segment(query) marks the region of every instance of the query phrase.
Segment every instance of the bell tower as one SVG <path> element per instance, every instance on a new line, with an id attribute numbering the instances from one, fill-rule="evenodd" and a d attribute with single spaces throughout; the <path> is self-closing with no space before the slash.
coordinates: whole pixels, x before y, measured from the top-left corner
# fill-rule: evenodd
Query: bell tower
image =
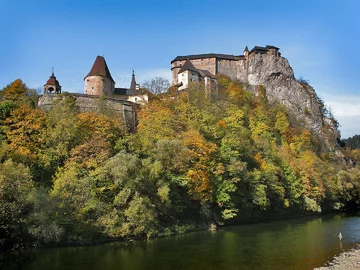
<path id="1" fill-rule="evenodd" d="M 54 68 L 52 68 L 52 74 L 49 78 L 45 85 L 44 86 L 44 94 L 48 93 L 52 94 L 53 93 L 57 93 L 55 94 L 61 93 L 61 86 L 56 78 L 54 74 Z"/>

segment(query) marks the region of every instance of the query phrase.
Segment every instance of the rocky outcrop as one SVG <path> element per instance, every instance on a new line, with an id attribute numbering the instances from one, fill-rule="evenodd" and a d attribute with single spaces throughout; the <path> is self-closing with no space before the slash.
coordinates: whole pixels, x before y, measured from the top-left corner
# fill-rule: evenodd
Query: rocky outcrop
<path id="1" fill-rule="evenodd" d="M 269 102 L 279 102 L 287 107 L 289 115 L 300 125 L 310 130 L 324 141 L 326 149 L 333 151 L 336 147 L 336 139 L 340 137 L 335 121 L 326 115 L 323 102 L 318 97 L 314 89 L 306 83 L 299 82 L 295 79 L 293 70 L 290 65 L 287 59 L 283 57 L 266 54 L 255 54 L 247 59 L 247 65 L 246 74 L 242 74 L 241 77 L 246 78 L 246 82 L 253 87 L 249 87 L 255 91 L 257 85 L 264 85 Z"/>

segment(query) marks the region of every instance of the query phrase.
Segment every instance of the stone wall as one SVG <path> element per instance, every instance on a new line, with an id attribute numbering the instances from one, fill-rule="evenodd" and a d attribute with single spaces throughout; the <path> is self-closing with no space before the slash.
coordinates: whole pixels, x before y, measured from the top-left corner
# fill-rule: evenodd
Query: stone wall
<path id="1" fill-rule="evenodd" d="M 198 69 L 207 70 L 211 72 L 209 73 L 216 74 L 217 72 L 217 67 L 216 58 L 204 58 L 200 59 L 197 59 L 191 60 L 191 63 Z"/>
<path id="2" fill-rule="evenodd" d="M 225 75 L 229 77 L 233 80 L 236 80 L 237 78 L 237 73 L 238 67 L 237 69 L 238 63 L 240 61 L 236 60 L 218 59 L 217 62 L 217 73 L 219 73 Z M 217 74 L 215 73 L 214 73 L 212 74 Z"/>
<path id="3" fill-rule="evenodd" d="M 136 107 L 137 105 L 131 102 L 114 98 L 100 96 L 81 94 L 70 93 L 71 96 L 75 97 L 76 101 L 76 106 L 82 111 L 100 111 L 102 106 L 114 112 L 119 114 L 123 121 L 124 125 L 128 131 L 135 131 L 136 127 L 137 120 L 136 113 Z M 54 102 L 56 99 L 64 97 L 64 95 L 52 94 L 45 94 L 40 96 L 38 100 L 38 106 L 44 110 L 48 110 L 52 107 Z"/>
<path id="4" fill-rule="evenodd" d="M 109 78 L 98 76 L 90 76 L 86 78 L 85 79 L 85 93 L 89 95 L 104 95 L 111 96 L 114 88 L 114 84 Z"/>

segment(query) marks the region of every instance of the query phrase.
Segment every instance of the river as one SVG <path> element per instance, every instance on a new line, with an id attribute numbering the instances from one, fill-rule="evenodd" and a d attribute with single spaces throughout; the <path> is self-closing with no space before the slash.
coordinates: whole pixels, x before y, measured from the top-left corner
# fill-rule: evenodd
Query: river
<path id="1" fill-rule="evenodd" d="M 205 231 L 196 232 L 178 236 L 126 243 L 117 242 L 93 246 L 77 247 L 66 247 L 32 250 L 10 259 L 3 265 L 3 269 L 44 269 L 48 270 L 95 269 L 153 270 L 168 269 L 172 270 L 183 269 L 205 270 L 236 269 L 266 270 L 281 269 L 311 269 L 322 265 L 334 256 L 360 242 L 360 214 L 350 215 L 343 214 L 339 215 L 326 215 L 318 217 L 308 217 L 234 226 L 222 228 L 215 232 Z M 338 237 L 340 231 L 343 237 L 341 242 Z"/>

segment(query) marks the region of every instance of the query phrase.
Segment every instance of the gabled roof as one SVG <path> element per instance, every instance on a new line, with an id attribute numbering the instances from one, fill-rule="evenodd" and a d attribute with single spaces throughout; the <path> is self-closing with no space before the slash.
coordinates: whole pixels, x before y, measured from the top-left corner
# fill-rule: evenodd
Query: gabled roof
<path id="1" fill-rule="evenodd" d="M 213 58 L 229 60 L 237 60 L 237 56 L 233 55 L 223 54 L 210 53 L 206 54 L 191 55 L 185 56 L 178 56 L 172 61 L 170 62 L 172 63 L 175 61 L 187 60 L 187 59 L 191 60 L 205 58 Z"/>
<path id="2" fill-rule="evenodd" d="M 201 76 L 204 77 L 216 78 L 217 77 L 210 72 L 211 71 L 205 70 L 200 70 L 199 68 L 198 72 L 199 71 Z"/>
<path id="3" fill-rule="evenodd" d="M 112 77 L 109 70 L 105 60 L 104 57 L 98 55 L 93 65 L 91 70 L 87 76 L 84 79 L 87 77 L 92 76 L 100 76 L 109 78 L 114 84 L 115 82 Z"/>
<path id="4" fill-rule="evenodd" d="M 200 73 L 199 72 L 192 63 L 189 59 L 187 59 L 183 66 L 181 68 L 179 72 L 178 73 L 178 74 L 183 72 L 187 70 L 190 70 L 196 72 Z"/>

